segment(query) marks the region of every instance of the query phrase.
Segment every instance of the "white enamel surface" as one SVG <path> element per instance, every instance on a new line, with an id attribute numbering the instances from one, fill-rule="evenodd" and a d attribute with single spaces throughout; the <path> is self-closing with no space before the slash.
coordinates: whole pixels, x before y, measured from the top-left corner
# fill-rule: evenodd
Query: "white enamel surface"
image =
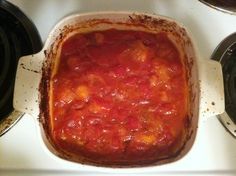
<path id="1" fill-rule="evenodd" d="M 224 112 L 225 111 L 224 102 L 224 91 L 223 80 L 222 69 L 220 63 L 217 62 L 212 60 L 210 61 L 204 61 L 200 60 L 199 63 L 199 70 L 200 90 L 200 117 L 204 118 L 220 114 Z"/>
<path id="2" fill-rule="evenodd" d="M 109 10 L 132 10 L 153 13 L 153 12 L 174 18 L 182 23 L 192 32 L 196 45 L 199 49 L 199 56 L 204 60 L 208 60 L 211 54 L 221 40 L 236 30 L 236 16 L 221 13 L 201 4 L 197 1 L 181 0 L 176 1 L 172 0 L 129 0 L 120 2 L 116 0 L 67 0 L 69 1 L 60 0 L 56 1 L 52 0 L 44 0 L 40 1 L 34 0 L 30 1 L 26 0 L 9 0 L 18 5 L 35 23 L 42 37 L 43 41 L 45 41 L 52 27 L 63 17 L 75 12 L 83 12 Z M 98 172 L 93 169 L 85 170 L 84 166 L 76 166 L 56 160 L 44 150 L 39 139 L 38 125 L 31 116 L 25 115 L 15 127 L 2 137 L 0 139 L 0 175 L 94 175 L 120 175 L 121 172 L 127 172 L 116 169 L 107 174 L 107 169 L 102 172 Z M 179 161 L 174 163 L 157 167 L 130 171 L 126 171 L 132 175 L 138 176 L 141 175 L 219 175 L 236 175 L 236 141 L 224 128 L 215 116 L 210 118 L 200 117 L 197 137 L 194 146 L 188 155 Z"/>
<path id="3" fill-rule="evenodd" d="M 33 55 L 31 55 L 20 58 L 18 65 L 16 76 L 13 105 L 16 110 L 30 114 L 36 117 L 38 117 L 39 111 L 39 92 L 38 90 L 41 77 L 42 67 L 44 56 L 43 52 Z"/>

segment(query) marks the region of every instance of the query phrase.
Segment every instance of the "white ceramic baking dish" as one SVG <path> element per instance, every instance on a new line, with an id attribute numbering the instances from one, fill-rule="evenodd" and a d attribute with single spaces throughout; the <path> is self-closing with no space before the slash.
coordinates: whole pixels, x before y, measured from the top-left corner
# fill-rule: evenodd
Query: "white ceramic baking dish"
<path id="1" fill-rule="evenodd" d="M 78 14 L 72 15 L 61 20 L 53 29 L 49 35 L 43 49 L 39 53 L 32 55 L 20 58 L 18 65 L 15 85 L 14 98 L 14 108 L 18 111 L 24 112 L 30 114 L 36 121 L 40 135 L 42 139 L 42 144 L 46 146 L 45 148 L 56 156 L 64 157 L 55 150 L 48 139 L 45 129 L 46 122 L 44 118 L 45 114 L 45 110 L 44 106 L 49 106 L 45 101 L 45 95 L 42 95 L 42 83 L 47 89 L 49 85 L 48 80 L 45 76 L 45 69 L 47 72 L 49 67 L 54 64 L 59 52 L 61 43 L 69 36 L 76 32 L 84 32 L 109 29 L 114 28 L 125 30 L 141 30 L 156 33 L 166 31 L 173 42 L 174 42 L 180 51 L 181 57 L 184 57 L 185 63 L 188 67 L 188 71 L 187 76 L 189 80 L 190 94 L 189 114 L 191 118 L 188 140 L 183 148 L 176 157 L 157 162 L 152 165 L 154 167 L 160 164 L 176 161 L 183 157 L 192 148 L 197 131 L 198 123 L 198 119 L 216 115 L 224 112 L 224 99 L 223 80 L 221 66 L 219 63 L 211 60 L 206 60 L 199 58 L 199 54 L 195 47 L 192 36 L 183 25 L 172 19 L 166 17 L 141 13 L 127 12 L 94 12 L 96 13 Z M 62 161 L 66 164 L 75 164 L 80 165 L 80 163 L 69 162 L 68 158 Z M 83 167 L 93 167 L 95 166 L 83 165 Z M 56 159 L 61 160 L 59 157 L 55 157 Z"/>

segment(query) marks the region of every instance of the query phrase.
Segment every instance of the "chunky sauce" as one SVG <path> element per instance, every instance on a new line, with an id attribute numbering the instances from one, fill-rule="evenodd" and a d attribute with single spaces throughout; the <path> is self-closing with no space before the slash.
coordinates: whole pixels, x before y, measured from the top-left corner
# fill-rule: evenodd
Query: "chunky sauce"
<path id="1" fill-rule="evenodd" d="M 72 156 L 81 156 L 95 162 L 104 162 L 108 164 L 117 163 L 130 163 L 149 162 L 172 156 L 182 147 L 186 131 L 185 124 L 187 118 L 187 111 L 188 89 L 185 75 L 185 68 L 182 63 L 178 50 L 165 33 L 154 34 L 138 31 L 124 31 L 112 29 L 105 31 L 100 31 L 82 34 L 77 34 L 69 38 L 63 43 L 60 57 L 60 61 L 57 72 L 54 76 L 52 84 L 53 92 L 51 128 L 51 132 L 52 138 L 56 146 Z"/>

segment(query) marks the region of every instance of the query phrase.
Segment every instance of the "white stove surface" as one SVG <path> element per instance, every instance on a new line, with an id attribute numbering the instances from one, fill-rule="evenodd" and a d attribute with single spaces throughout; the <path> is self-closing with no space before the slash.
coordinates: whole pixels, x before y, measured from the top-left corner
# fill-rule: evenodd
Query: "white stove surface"
<path id="1" fill-rule="evenodd" d="M 57 174 L 62 175 L 90 175 L 121 174 L 119 173 L 134 175 L 208 175 L 236 175 L 236 139 L 228 133 L 215 116 L 208 118 L 200 117 L 197 137 L 194 145 L 191 150 L 185 157 L 178 161 L 173 163 L 160 166 L 138 169 L 129 170 L 115 169 L 98 169 L 90 167 L 88 171 L 86 166 L 73 164 L 63 162 L 54 158 L 45 150 L 40 141 L 40 134 L 36 129 L 37 124 L 32 116 L 25 115 L 10 131 L 0 138 L 0 175 L 53 175 Z M 173 18 L 182 23 L 192 32 L 201 57 L 208 60 L 216 47 L 226 36 L 236 31 L 236 16 L 223 13 L 210 8 L 195 0 L 126 0 L 33 0 L 10 0 L 29 16 L 33 21 L 38 29 L 44 42 L 53 26 L 63 17 L 73 13 L 78 13 L 94 11 L 109 11 L 113 10 L 132 11 L 138 11 L 159 14 Z"/>

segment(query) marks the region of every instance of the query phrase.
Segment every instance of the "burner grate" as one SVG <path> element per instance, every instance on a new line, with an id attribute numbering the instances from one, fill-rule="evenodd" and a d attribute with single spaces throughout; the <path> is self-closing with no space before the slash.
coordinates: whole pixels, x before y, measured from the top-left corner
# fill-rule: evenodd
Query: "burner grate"
<path id="1" fill-rule="evenodd" d="M 0 27 L 0 52 L 1 50 L 0 55 L 0 92 L 2 92 L 1 88 L 3 87 L 5 79 L 7 75 L 8 70 L 9 70 L 10 61 L 9 57 L 10 59 L 10 49 L 9 42 L 7 36 L 7 35 L 4 30 Z"/>
<path id="2" fill-rule="evenodd" d="M 41 39 L 35 26 L 17 7 L 10 3 L 4 0 L 1 0 L 0 3 L 0 135 L 6 132 L 5 127 L 9 129 L 9 119 L 12 118 L 7 116 L 12 113 L 13 109 L 13 94 L 15 78 L 16 70 L 19 58 L 25 55 L 29 55 L 38 52 L 42 49 L 42 44 Z M 16 119 L 15 115 L 13 119 Z M 4 125 L 5 122 L 8 125 Z M 15 120 L 11 122 L 14 123 Z"/>
<path id="3" fill-rule="evenodd" d="M 225 105 L 226 111 L 236 125 L 236 43 L 234 43 L 228 50 L 224 56 L 222 58 L 222 65 L 224 81 L 225 95 Z"/>

